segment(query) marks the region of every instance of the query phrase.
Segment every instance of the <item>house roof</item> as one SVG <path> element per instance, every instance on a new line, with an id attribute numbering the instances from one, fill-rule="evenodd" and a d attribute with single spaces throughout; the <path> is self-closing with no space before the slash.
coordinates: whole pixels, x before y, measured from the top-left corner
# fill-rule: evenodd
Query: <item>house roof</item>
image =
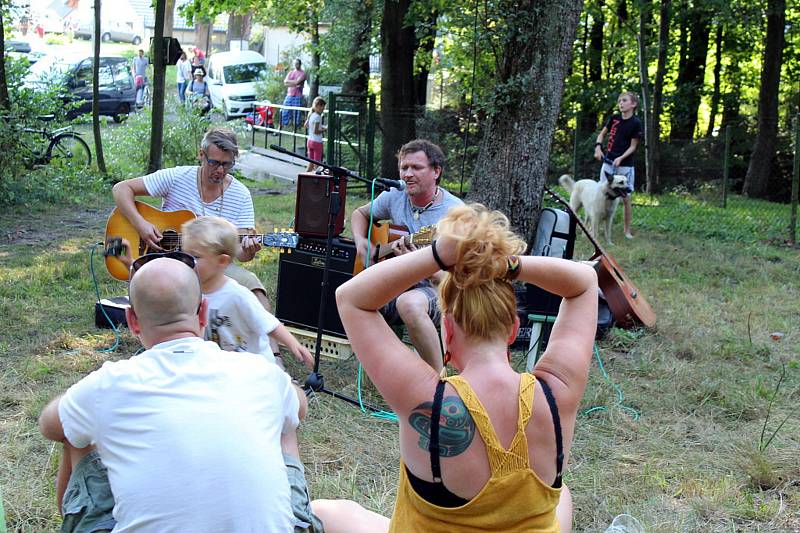
<path id="1" fill-rule="evenodd" d="M 127 0 L 133 9 L 142 19 L 146 28 L 154 28 L 155 24 L 155 13 L 150 0 Z M 173 29 L 178 30 L 189 30 L 194 29 L 195 24 L 189 24 L 186 20 L 180 13 L 179 8 L 191 2 L 193 0 L 175 0 L 175 7 Z M 214 21 L 214 31 L 227 31 L 227 16 L 223 15 L 218 15 Z"/>

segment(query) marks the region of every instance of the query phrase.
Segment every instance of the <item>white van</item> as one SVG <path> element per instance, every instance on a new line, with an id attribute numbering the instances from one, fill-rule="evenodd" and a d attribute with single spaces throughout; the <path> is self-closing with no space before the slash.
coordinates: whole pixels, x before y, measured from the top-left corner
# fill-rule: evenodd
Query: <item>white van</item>
<path id="1" fill-rule="evenodd" d="M 268 68 L 264 56 L 255 51 L 228 51 L 215 53 L 207 61 L 207 80 L 213 106 L 222 110 L 226 120 L 233 117 L 242 116 L 251 111 L 255 100 L 255 83 L 266 79 Z"/>

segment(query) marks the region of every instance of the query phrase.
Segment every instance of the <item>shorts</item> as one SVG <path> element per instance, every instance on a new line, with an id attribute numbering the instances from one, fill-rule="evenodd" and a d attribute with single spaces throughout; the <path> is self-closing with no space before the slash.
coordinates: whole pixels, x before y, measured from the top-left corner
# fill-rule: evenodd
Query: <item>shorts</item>
<path id="1" fill-rule="evenodd" d="M 112 530 L 116 523 L 112 514 L 114 505 L 114 501 L 107 475 L 107 470 L 96 451 L 92 451 L 81 459 L 77 466 L 72 471 L 62 502 L 62 509 L 63 519 L 61 531 L 65 533 L 77 532 L 84 533 L 106 532 Z"/>
<path id="2" fill-rule="evenodd" d="M 436 326 L 438 327 L 441 317 L 438 305 L 438 291 L 427 279 L 413 286 L 409 291 L 413 290 L 420 291 L 427 297 L 428 303 L 428 315 Z M 397 298 L 395 298 L 380 309 L 381 314 L 389 325 L 399 325 L 403 323 L 397 310 Z"/>
<path id="3" fill-rule="evenodd" d="M 287 471 L 287 475 L 290 487 L 292 512 L 295 519 L 294 533 L 323 533 L 322 521 L 312 513 L 310 503 L 310 498 L 304 473 L 304 467 L 301 461 L 297 458 L 284 453 L 283 458 Z"/>
<path id="4" fill-rule="evenodd" d="M 309 139 L 307 142 L 307 157 L 318 161 L 322 161 L 323 157 L 323 143 L 318 141 L 314 141 Z"/>
<path id="5" fill-rule="evenodd" d="M 634 167 L 615 167 L 610 163 L 604 161 L 601 167 L 599 180 L 601 184 L 607 181 L 606 173 L 613 175 L 617 174 L 627 177 L 628 191 L 630 195 L 634 192 L 635 184 L 635 171 Z"/>
<path id="6" fill-rule="evenodd" d="M 225 270 L 225 275 L 231 278 L 246 288 L 251 291 L 260 290 L 266 295 L 266 290 L 256 275 L 244 268 L 231 262 Z"/>

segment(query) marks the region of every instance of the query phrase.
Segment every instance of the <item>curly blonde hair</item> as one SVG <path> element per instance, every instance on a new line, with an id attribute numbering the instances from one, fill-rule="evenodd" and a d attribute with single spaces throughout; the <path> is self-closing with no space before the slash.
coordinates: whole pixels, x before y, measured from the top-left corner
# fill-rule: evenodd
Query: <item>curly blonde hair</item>
<path id="1" fill-rule="evenodd" d="M 439 305 L 443 314 L 451 314 L 458 325 L 469 335 L 484 339 L 490 339 L 507 335 L 517 316 L 517 304 L 513 286 L 505 279 L 508 269 L 508 256 L 522 253 L 526 248 L 525 241 L 511 231 L 508 219 L 502 212 L 490 210 L 478 202 L 453 208 L 437 225 L 437 235 L 453 237 L 457 242 L 457 259 L 439 286 Z"/>

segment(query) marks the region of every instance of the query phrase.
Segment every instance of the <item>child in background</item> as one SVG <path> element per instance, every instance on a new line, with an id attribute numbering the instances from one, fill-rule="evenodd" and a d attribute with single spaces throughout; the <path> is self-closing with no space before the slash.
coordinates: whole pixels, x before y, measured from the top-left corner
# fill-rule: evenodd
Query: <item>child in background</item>
<path id="1" fill-rule="evenodd" d="M 236 227 L 226 220 L 218 217 L 200 217 L 184 224 L 182 228 L 183 236 L 183 250 L 197 259 L 197 270 L 203 294 L 208 301 L 208 324 L 205 331 L 205 339 L 215 341 L 224 351 L 243 351 L 260 354 L 283 367 L 279 354 L 273 354 L 269 344 L 268 336 L 289 349 L 299 361 L 312 368 L 313 358 L 308 350 L 271 314 L 266 311 L 251 292 L 224 274 L 225 269 L 235 255 L 239 247 L 239 238 Z"/>
<path id="2" fill-rule="evenodd" d="M 308 116 L 305 125 L 308 129 L 307 152 L 307 158 L 323 161 L 323 133 L 328 128 L 322 124 L 322 115 L 326 106 L 326 102 L 323 98 L 318 96 L 314 99 Z M 309 162 L 307 168 L 307 172 L 313 172 L 318 165 Z"/>

